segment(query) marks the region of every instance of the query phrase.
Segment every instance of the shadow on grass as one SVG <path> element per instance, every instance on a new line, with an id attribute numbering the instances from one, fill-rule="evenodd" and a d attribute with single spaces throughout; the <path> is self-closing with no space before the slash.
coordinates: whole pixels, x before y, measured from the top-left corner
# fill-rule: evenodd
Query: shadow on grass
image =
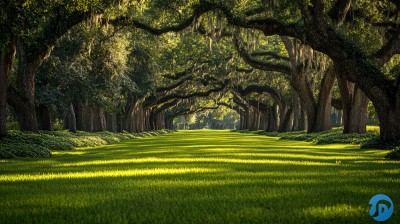
<path id="1" fill-rule="evenodd" d="M 66 152 L 57 152 L 51 159 L 20 159 L 0 163 L 0 191 L 2 198 L 0 205 L 0 223 L 184 223 L 372 223 L 373 219 L 368 216 L 369 198 L 378 193 L 384 193 L 390 196 L 395 204 L 400 204 L 398 197 L 400 182 L 399 162 L 382 160 L 384 152 L 371 150 L 367 151 L 360 150 L 355 146 L 342 145 L 330 146 L 317 146 L 310 143 L 279 140 L 275 138 L 252 135 L 243 135 L 226 131 L 189 131 L 128 141 L 118 144 Z M 395 213 L 389 222 L 399 219 L 399 215 Z"/>

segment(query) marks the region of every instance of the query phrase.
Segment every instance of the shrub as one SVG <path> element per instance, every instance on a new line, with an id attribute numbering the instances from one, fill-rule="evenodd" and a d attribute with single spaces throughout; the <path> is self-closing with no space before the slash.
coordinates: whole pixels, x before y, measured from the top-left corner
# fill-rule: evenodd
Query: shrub
<path id="1" fill-rule="evenodd" d="M 400 146 L 400 141 L 384 142 L 378 137 L 380 136 L 376 136 L 364 142 L 361 146 L 362 149 L 392 149 L 396 147 Z"/>
<path id="2" fill-rule="evenodd" d="M 131 139 L 149 136 L 155 136 L 161 134 L 169 133 L 174 131 L 165 130 L 137 133 L 132 133 L 124 132 L 120 133 L 104 132 L 89 133 L 83 131 L 71 132 L 63 130 L 65 131 L 41 131 L 38 133 L 33 133 L 17 131 L 10 131 L 5 139 L 0 140 L 0 158 L 31 157 L 47 157 L 51 155 L 50 151 L 55 150 L 71 150 L 77 147 L 88 147 L 104 145 Z"/>
<path id="3" fill-rule="evenodd" d="M 34 145 L 22 143 L 15 143 L 13 144 L 1 144 L 0 147 L 0 158 L 5 158 L 26 157 L 30 157 L 43 158 L 50 157 L 51 155 L 50 150 L 44 147 L 38 145 Z"/>
<path id="4" fill-rule="evenodd" d="M 308 133 L 304 131 L 284 132 L 274 132 L 258 131 L 238 130 L 234 132 L 243 133 L 251 133 L 269 136 L 272 137 L 280 137 L 281 139 L 290 140 L 304 141 L 313 142 L 317 144 L 332 144 L 336 143 L 349 144 L 359 144 L 364 143 L 377 136 L 378 136 L 378 130 L 370 128 L 368 132 L 364 134 L 350 133 L 352 134 L 343 134 L 343 127 L 338 128 L 333 128 L 330 130 L 314 133 Z"/>
<path id="5" fill-rule="evenodd" d="M 400 160 L 400 147 L 396 147 L 392 152 L 388 153 L 385 157 L 387 159 L 391 159 Z"/>

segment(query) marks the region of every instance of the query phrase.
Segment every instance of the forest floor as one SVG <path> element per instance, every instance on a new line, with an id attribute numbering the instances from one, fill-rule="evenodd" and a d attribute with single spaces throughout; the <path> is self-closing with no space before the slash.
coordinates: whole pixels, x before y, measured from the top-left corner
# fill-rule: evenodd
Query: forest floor
<path id="1" fill-rule="evenodd" d="M 227 131 L 201 130 L 199 131 L 185 131 L 125 141 L 116 144 L 96 147 L 80 148 L 75 150 L 54 152 L 52 158 L 24 158 L 0 161 L 0 223 L 247 223 L 376 223 L 368 214 L 370 197 L 380 193 L 388 195 L 392 200 L 396 210 L 388 223 L 400 222 L 400 161 L 385 160 L 384 156 L 389 150 L 371 150 L 359 149 L 359 145 L 341 144 L 317 145 L 313 143 L 289 140 L 283 140 L 273 137 Z"/>

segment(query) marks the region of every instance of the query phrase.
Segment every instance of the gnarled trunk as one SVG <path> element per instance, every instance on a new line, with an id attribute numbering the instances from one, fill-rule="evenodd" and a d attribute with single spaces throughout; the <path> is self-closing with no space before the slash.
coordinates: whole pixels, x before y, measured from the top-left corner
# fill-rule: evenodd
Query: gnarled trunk
<path id="1" fill-rule="evenodd" d="M 293 121 L 293 108 L 290 108 L 286 113 L 284 118 L 282 122 L 282 124 L 279 129 L 279 132 L 287 132 L 291 130 L 292 130 L 293 124 L 292 119 Z"/>
<path id="2" fill-rule="evenodd" d="M 35 50 L 28 47 L 22 41 L 18 40 L 17 43 L 17 56 L 18 60 L 17 79 L 17 87 L 8 93 L 13 95 L 10 99 L 15 110 L 18 115 L 19 123 L 22 131 L 31 131 L 36 132 L 38 131 L 38 127 L 35 108 L 35 76 L 38 69 L 42 63 L 44 59 L 48 56 L 51 51 L 52 47 L 45 47 L 41 48 L 42 52 L 35 52 Z"/>
<path id="3" fill-rule="evenodd" d="M 7 46 L 3 51 L 0 51 L 0 138 L 4 137 L 6 134 L 6 127 L 7 99 L 8 83 L 8 79 L 10 75 L 11 70 L 14 57 L 15 57 L 16 47 L 14 46 L 16 46 L 14 42 L 10 42 Z"/>
<path id="4" fill-rule="evenodd" d="M 307 132 L 310 133 L 314 131 L 314 126 L 316 121 L 317 107 L 311 87 L 307 79 L 304 75 L 303 75 L 291 80 L 291 84 L 298 94 L 300 99 L 301 105 L 307 115 Z"/>
<path id="5" fill-rule="evenodd" d="M 368 111 L 368 104 L 369 100 L 368 98 L 355 83 L 348 82 L 340 75 L 338 75 L 338 80 L 341 96 L 343 108 L 343 117 L 344 133 L 366 133 L 366 126 Z"/>
<path id="6" fill-rule="evenodd" d="M 381 108 L 377 108 L 377 112 L 380 124 L 380 134 L 381 140 L 386 141 L 398 141 L 400 138 L 400 111 L 399 107 L 390 109 L 383 107 Z M 397 100 L 400 100 L 400 97 L 397 97 Z"/>
<path id="7" fill-rule="evenodd" d="M 317 108 L 315 121 L 314 123 L 313 132 L 318 132 L 327 130 L 331 129 L 331 121 L 330 117 L 331 113 L 332 89 L 335 82 L 336 74 L 335 75 L 335 70 L 333 68 L 329 68 L 325 73 L 323 79 L 322 79 L 320 88 L 319 99 L 317 104 Z"/>

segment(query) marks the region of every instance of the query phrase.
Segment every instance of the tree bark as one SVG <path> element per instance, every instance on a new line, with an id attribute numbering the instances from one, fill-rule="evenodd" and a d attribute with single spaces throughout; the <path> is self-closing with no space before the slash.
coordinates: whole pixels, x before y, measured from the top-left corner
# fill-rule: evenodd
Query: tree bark
<path id="1" fill-rule="evenodd" d="M 117 113 L 117 132 L 123 132 L 124 130 L 125 118 L 123 114 L 124 113 L 119 112 L 121 113 Z"/>
<path id="2" fill-rule="evenodd" d="M 293 110 L 294 112 L 293 108 L 291 108 L 286 112 L 284 120 L 282 121 L 282 125 L 280 127 L 278 131 L 281 132 L 287 132 L 291 130 L 292 130 L 293 122 L 292 124 L 293 116 Z"/>
<path id="3" fill-rule="evenodd" d="M 4 49 L 0 51 L 0 138 L 4 137 L 6 134 L 7 100 L 8 85 L 8 81 L 12 67 L 14 56 L 15 58 L 16 46 L 15 42 L 11 41 L 10 42 Z"/>
<path id="4" fill-rule="evenodd" d="M 341 96 L 343 108 L 343 121 L 344 129 L 343 133 L 366 133 L 366 126 L 368 111 L 368 104 L 369 100 L 367 97 L 356 84 L 347 81 L 340 75 L 338 75 L 338 80 Z"/>
<path id="5" fill-rule="evenodd" d="M 71 103 L 70 106 L 66 108 L 65 115 L 64 124 L 64 128 L 72 132 L 75 132 L 76 130 L 76 119 L 73 105 Z"/>
<path id="6" fill-rule="evenodd" d="M 323 78 L 321 82 L 320 89 L 319 98 L 317 108 L 316 119 L 314 123 L 313 132 L 318 132 L 327 130 L 331 129 L 331 118 L 330 120 L 331 111 L 332 89 L 335 82 L 336 76 L 335 71 L 333 68 L 329 68 L 325 73 Z"/>
<path id="7" fill-rule="evenodd" d="M 400 118 L 399 120 L 400 114 L 400 108 L 393 108 L 387 109 L 387 107 L 378 107 L 377 109 L 377 113 L 379 118 L 380 126 L 380 134 L 381 140 L 390 142 L 391 141 L 396 141 L 400 139 Z M 397 100 L 400 100 L 400 98 L 398 95 Z"/>
<path id="8" fill-rule="evenodd" d="M 50 131 L 53 129 L 51 112 L 47 106 L 40 104 L 37 109 L 38 128 L 40 130 L 45 130 Z"/>
<path id="9" fill-rule="evenodd" d="M 17 101 L 11 104 L 13 104 L 14 109 L 18 115 L 19 123 L 22 131 L 29 131 L 36 132 L 38 131 L 38 127 L 35 108 L 35 76 L 38 69 L 42 63 L 44 59 L 48 56 L 52 48 L 48 47 L 43 48 L 43 52 L 37 52 L 39 53 L 31 52 L 34 50 L 27 47 L 26 44 L 19 40 L 17 42 L 17 56 L 18 60 L 17 79 L 17 84 L 16 88 L 12 92 L 13 96 L 11 100 Z"/>
<path id="10" fill-rule="evenodd" d="M 293 76 L 295 77 L 290 80 L 292 85 L 292 86 L 298 94 L 298 95 L 300 99 L 302 109 L 303 108 L 307 115 L 307 132 L 310 133 L 314 131 L 314 127 L 316 119 L 317 109 L 317 105 L 314 98 L 314 95 L 311 89 L 310 83 L 308 82 L 307 77 L 303 74 L 304 75 L 299 75 Z"/>
<path id="11" fill-rule="evenodd" d="M 117 132 L 117 117 L 115 113 L 105 113 L 106 123 L 106 130 L 112 132 Z"/>
<path id="12" fill-rule="evenodd" d="M 278 130 L 277 121 L 277 109 L 275 104 L 274 106 L 270 107 L 269 114 L 268 112 L 269 116 L 268 127 L 267 131 L 273 132 L 271 131 L 276 131 Z"/>
<path id="13" fill-rule="evenodd" d="M 307 120 L 307 115 L 305 111 L 303 110 L 305 109 L 301 109 L 301 113 L 300 120 L 299 130 L 306 130 L 308 129 Z"/>
<path id="14" fill-rule="evenodd" d="M 96 132 L 102 132 L 106 130 L 105 117 L 103 109 L 99 107 L 95 107 L 94 109 L 93 118 L 93 131 Z"/>
<path id="15" fill-rule="evenodd" d="M 84 104 L 82 104 L 83 108 L 83 114 L 82 112 L 84 118 L 83 123 L 83 127 L 82 127 L 84 131 L 91 132 L 93 131 L 93 124 L 94 112 L 92 107 L 88 105 Z"/>
<path id="16" fill-rule="evenodd" d="M 301 119 L 301 110 L 300 101 L 297 93 L 293 89 L 292 93 L 293 99 L 293 126 L 292 131 L 296 131 L 303 130 L 302 128 L 301 130 L 301 123 L 300 125 Z"/>
<path id="17" fill-rule="evenodd" d="M 76 124 L 77 130 L 84 130 L 84 119 L 85 121 L 84 112 L 84 106 L 81 100 L 77 100 L 76 105 L 75 103 L 75 108 Z"/>

